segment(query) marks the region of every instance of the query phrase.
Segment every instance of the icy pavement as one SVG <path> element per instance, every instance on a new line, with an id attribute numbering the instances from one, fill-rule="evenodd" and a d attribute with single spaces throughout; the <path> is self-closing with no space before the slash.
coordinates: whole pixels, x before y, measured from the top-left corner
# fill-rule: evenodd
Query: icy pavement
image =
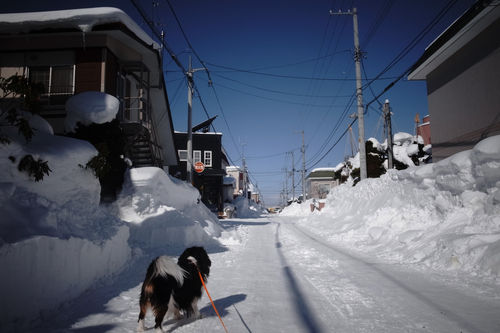
<path id="1" fill-rule="evenodd" d="M 254 219 L 221 220 L 230 237 L 224 238 L 225 248 L 207 248 L 213 264 L 207 287 L 229 332 L 466 332 L 475 333 L 500 331 L 500 294 L 488 286 L 462 285 L 463 281 L 448 279 L 444 275 L 415 270 L 398 264 L 389 263 L 337 247 L 301 226 L 295 224 L 295 218 L 274 216 Z M 111 284 L 90 290 L 75 301 L 67 304 L 54 316 L 47 315 L 40 321 L 39 332 L 134 332 L 137 326 L 138 304 L 141 283 L 150 260 L 160 253 L 151 253 L 138 258 Z M 198 305 L 204 318 L 200 320 L 179 320 L 167 319 L 164 323 L 164 332 L 225 332 L 206 295 Z M 168 255 L 176 256 L 183 252 L 182 248 L 168 248 Z M 146 318 L 146 328 L 154 326 L 153 316 L 149 312 Z"/>

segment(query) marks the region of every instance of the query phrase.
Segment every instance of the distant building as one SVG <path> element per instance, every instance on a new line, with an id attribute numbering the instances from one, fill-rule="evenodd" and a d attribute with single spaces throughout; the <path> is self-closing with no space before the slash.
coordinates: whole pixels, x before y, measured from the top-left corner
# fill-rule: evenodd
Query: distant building
<path id="1" fill-rule="evenodd" d="M 248 175 L 243 167 L 235 166 L 228 166 L 226 169 L 228 175 L 236 179 L 236 185 L 233 194 L 233 198 L 236 198 L 238 196 L 244 196 L 248 199 L 251 199 L 251 192 L 249 180 Z"/>
<path id="2" fill-rule="evenodd" d="M 335 168 L 318 168 L 311 171 L 311 173 L 307 176 L 306 181 L 306 187 L 307 199 L 313 198 L 318 199 L 325 199 L 328 194 L 332 188 L 339 185 L 339 180 L 335 179 Z"/>
<path id="3" fill-rule="evenodd" d="M 500 17 L 500 6 L 498 1 L 479 0 L 439 36 L 426 50 L 408 75 L 408 80 L 426 80 L 427 86 L 429 113 L 432 118 L 430 129 L 432 140 L 432 152 L 434 163 L 458 152 L 470 149 L 479 141 L 487 137 L 500 134 L 500 68 Z"/>
<path id="4" fill-rule="evenodd" d="M 193 133 L 192 140 L 193 155 L 192 158 L 193 165 L 199 162 L 203 163 L 205 169 L 201 172 L 197 172 L 193 171 L 193 186 L 199 190 L 202 200 L 208 207 L 216 209 L 219 213 L 223 210 L 224 196 L 224 180 L 228 163 L 226 154 L 221 144 L 222 134 L 218 133 L 209 132 L 207 133 Z M 187 133 L 183 132 L 174 132 L 174 140 L 178 150 L 179 164 L 169 168 L 169 173 L 173 176 L 186 181 L 187 167 Z"/>

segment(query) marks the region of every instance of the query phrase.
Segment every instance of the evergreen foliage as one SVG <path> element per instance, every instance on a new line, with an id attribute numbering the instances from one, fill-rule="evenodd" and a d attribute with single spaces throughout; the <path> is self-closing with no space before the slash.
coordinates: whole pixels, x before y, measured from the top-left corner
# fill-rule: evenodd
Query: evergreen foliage
<path id="1" fill-rule="evenodd" d="M 0 112 L 0 144 L 9 145 L 11 142 L 8 135 L 4 133 L 3 128 L 7 126 L 13 126 L 18 128 L 18 134 L 22 135 L 28 143 L 30 142 L 35 134 L 34 129 L 31 127 L 27 118 L 22 116 L 17 110 L 17 106 L 22 105 L 25 110 L 33 115 L 37 115 L 41 108 L 41 102 L 40 98 L 45 90 L 43 83 L 30 82 L 25 76 L 15 75 L 8 78 L 0 77 L 0 90 L 2 94 L 0 98 L 1 107 Z M 48 161 L 43 161 L 39 159 L 35 161 L 31 155 L 26 155 L 19 161 L 18 170 L 22 172 L 24 171 L 28 172 L 29 176 L 34 175 L 36 182 L 43 180 L 44 175 L 48 176 L 51 171 L 48 165 Z M 13 163 L 17 162 L 15 158 L 11 156 L 9 158 Z"/>
<path id="2" fill-rule="evenodd" d="M 124 179 L 124 174 L 128 166 L 123 159 L 125 153 L 126 137 L 124 132 L 118 120 L 114 119 L 113 121 L 101 124 L 92 124 L 85 127 L 79 122 L 74 133 L 68 133 L 67 136 L 78 139 L 90 142 L 98 151 L 98 155 L 91 160 L 83 167 L 92 169 L 95 176 L 99 179 L 101 186 L 101 200 L 106 196 L 115 197 L 116 193 L 121 189 Z"/>

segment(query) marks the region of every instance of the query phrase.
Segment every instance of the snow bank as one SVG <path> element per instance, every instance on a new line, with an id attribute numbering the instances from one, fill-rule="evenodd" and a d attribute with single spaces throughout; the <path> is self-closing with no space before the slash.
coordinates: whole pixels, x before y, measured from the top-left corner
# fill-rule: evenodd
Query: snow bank
<path id="1" fill-rule="evenodd" d="M 483 140 L 471 150 L 462 152 L 437 163 L 400 171 L 391 170 L 380 178 L 363 180 L 354 187 L 350 185 L 342 185 L 330 190 L 324 210 L 311 213 L 307 202 L 301 205 L 294 204 L 284 210 L 283 214 L 304 216 L 300 223 L 333 242 L 403 263 L 423 265 L 442 270 L 456 270 L 498 281 L 500 276 L 500 135 Z"/>
<path id="2" fill-rule="evenodd" d="M 235 207 L 237 212 L 237 217 L 240 218 L 254 218 L 259 217 L 264 213 L 261 208 L 260 205 L 256 204 L 254 201 L 250 201 L 244 197 L 242 196 L 238 196 L 240 197 L 235 198 L 232 203 Z"/>
<path id="3" fill-rule="evenodd" d="M 130 242 L 136 246 L 145 247 L 150 247 L 206 245 L 215 242 L 214 237 L 221 237 L 222 228 L 218 224 L 217 217 L 206 208 L 201 202 L 198 190 L 186 183 L 168 175 L 161 169 L 153 167 L 130 169 L 126 175 L 126 180 L 115 206 L 118 216 L 123 220 L 129 223 L 131 231 Z"/>
<path id="4" fill-rule="evenodd" d="M 40 117 L 25 113 L 21 113 L 36 130 L 33 139 L 28 143 L 17 132 L 17 128 L 2 126 L 1 131 L 11 139 L 11 144 L 0 144 L 0 252 L 0 300 L 0 331 L 29 331 L 30 320 L 57 307 L 62 303 L 78 296 L 99 280 L 111 276 L 122 268 L 131 255 L 128 244 L 129 230 L 118 218 L 108 213 L 99 205 L 100 195 L 100 184 L 91 171 L 81 168 L 98 153 L 91 144 L 85 141 L 55 136 L 49 124 Z M 30 153 L 35 160 L 47 161 L 52 172 L 41 181 L 35 182 L 33 176 L 18 170 L 19 160 Z"/>
<path id="5" fill-rule="evenodd" d="M 82 199 L 86 198 L 89 204 L 97 204 L 100 199 L 100 183 L 94 176 L 91 170 L 85 170 L 81 166 L 97 155 L 97 151 L 89 142 L 60 136 L 54 136 L 51 126 L 42 118 L 38 116 L 33 116 L 29 113 L 19 112 L 28 119 L 31 126 L 35 128 L 35 134 L 31 141 L 27 143 L 23 136 L 19 135 L 16 126 L 2 126 L 2 130 L 9 138 L 12 144 L 0 144 L 0 162 L 1 182 L 11 182 L 29 190 L 59 204 L 63 205 L 71 200 L 74 195 L 78 196 Z M 25 172 L 20 172 L 18 168 L 19 160 L 28 154 L 32 155 L 34 160 L 48 161 L 48 166 L 52 171 L 49 176 L 45 176 L 43 181 L 37 182 Z"/>
<path id="6" fill-rule="evenodd" d="M 15 332 L 28 331 L 30 326 L 30 319 L 39 317 L 51 309 L 55 309 L 62 303 L 73 299 L 82 294 L 96 282 L 104 277 L 110 277 L 122 268 L 129 258 L 130 254 L 130 249 L 127 244 L 129 233 L 127 226 L 121 226 L 111 239 L 97 243 L 81 238 L 71 237 L 66 240 L 53 237 L 41 236 L 35 237 L 19 243 L 11 244 L 4 244 L 0 249 L 0 263 L 3 272 L 0 276 L 0 300 L 0 331 L 5 332 L 10 331 Z"/>

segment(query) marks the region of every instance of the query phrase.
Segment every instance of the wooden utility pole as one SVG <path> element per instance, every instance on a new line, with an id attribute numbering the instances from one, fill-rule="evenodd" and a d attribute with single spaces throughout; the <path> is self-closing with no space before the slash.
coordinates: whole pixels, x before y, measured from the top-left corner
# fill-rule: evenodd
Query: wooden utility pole
<path id="1" fill-rule="evenodd" d="M 357 96 L 358 118 L 359 151 L 360 161 L 360 179 L 362 180 L 367 178 L 366 150 L 365 143 L 364 115 L 363 98 L 362 84 L 361 73 L 361 60 L 362 54 L 359 43 L 358 22 L 357 13 L 357 9 L 353 7 L 353 11 L 335 13 L 330 10 L 330 15 L 353 15 L 354 36 L 355 54 L 356 76 Z"/>
<path id="2" fill-rule="evenodd" d="M 303 130 L 301 131 L 302 135 L 302 157 L 303 161 L 302 176 L 302 186 L 303 198 L 303 202 L 305 202 L 307 198 L 306 194 L 306 190 L 305 169 L 305 145 L 304 136 L 304 132 Z"/>
<path id="3" fill-rule="evenodd" d="M 295 173 L 294 156 L 294 151 L 291 151 L 292 159 L 292 196 L 293 196 L 292 200 L 294 201 L 296 200 L 295 193 Z"/>
<path id="4" fill-rule="evenodd" d="M 192 175 L 193 171 L 193 160 L 192 137 L 192 99 L 194 87 L 193 75 L 196 71 L 201 70 L 206 70 L 206 68 L 192 69 L 191 57 L 190 55 L 189 60 L 189 68 L 186 74 L 188 81 L 188 127 L 187 131 L 188 135 L 187 142 L 187 155 L 186 180 L 188 183 L 193 184 L 193 179 Z"/>
<path id="5" fill-rule="evenodd" d="M 389 100 L 385 100 L 387 101 L 384 103 L 384 107 L 383 109 L 385 117 L 385 121 L 387 130 L 387 140 L 388 160 L 388 169 L 393 169 L 393 149 L 392 134 L 391 117 L 391 113 L 389 105 Z"/>

